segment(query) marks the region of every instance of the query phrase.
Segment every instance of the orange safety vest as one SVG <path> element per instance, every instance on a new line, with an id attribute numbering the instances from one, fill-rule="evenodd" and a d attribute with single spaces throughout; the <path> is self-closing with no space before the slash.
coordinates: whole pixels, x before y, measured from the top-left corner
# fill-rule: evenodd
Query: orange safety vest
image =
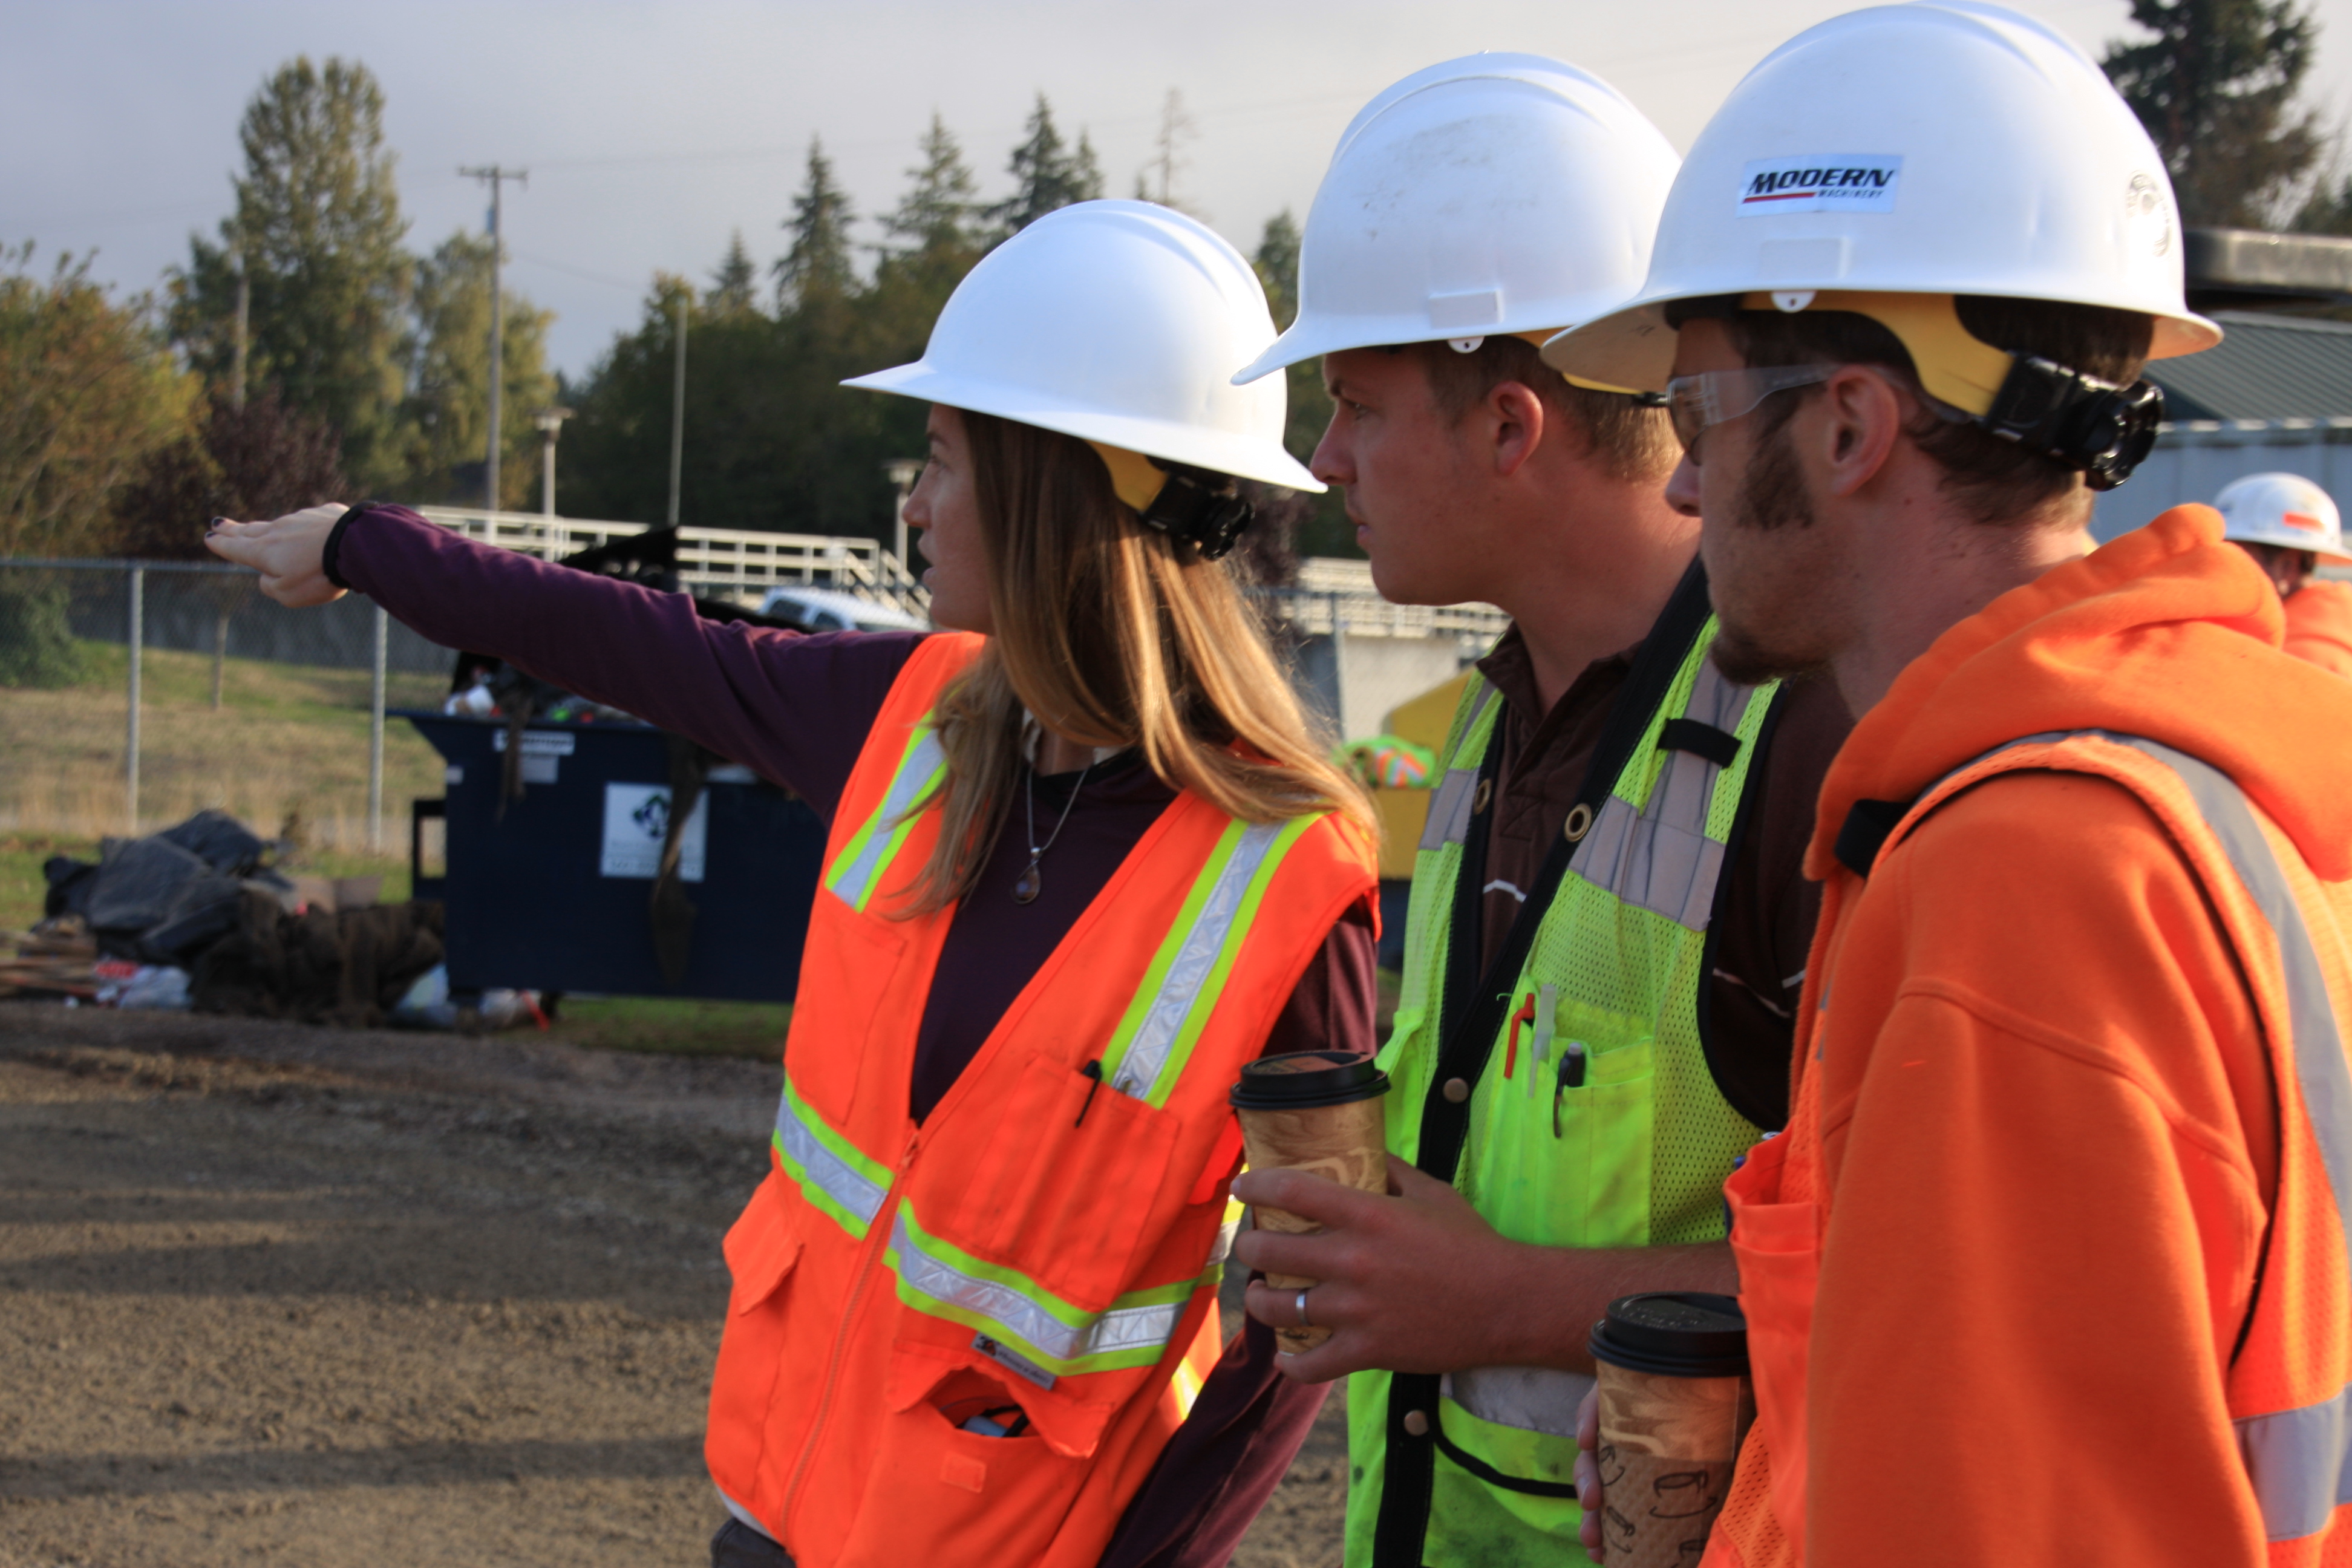
<path id="1" fill-rule="evenodd" d="M 1225 1098 L 1336 920 L 1374 890 L 1373 847 L 1328 813 L 1249 825 L 1186 793 L 1158 818 L 1018 997 L 925 1123 L 909 1116 L 916 1037 L 954 910 L 908 919 L 892 913 L 938 838 L 940 813 L 921 807 L 947 765 L 929 718 L 940 693 L 983 647 L 981 637 L 948 634 L 921 642 L 891 690 L 839 802 L 809 929 L 768 1175 L 725 1240 L 734 1284 L 711 1396 L 706 1458 L 721 1494 L 807 1568 L 1092 1565 L 1223 1348 L 1215 1300 L 1240 1137 Z M 963 1423 L 990 1410 L 1013 1435 L 992 1436 Z"/>
<path id="2" fill-rule="evenodd" d="M 2255 1292 L 2224 1395 L 2274 1568 L 2336 1568 L 2352 1559 L 2352 1066 L 2346 1056 L 2345 1024 L 2352 1019 L 2352 885 L 2320 883 L 2290 842 L 2220 770 L 2171 747 L 2139 737 L 2089 731 L 2032 736 L 1990 752 L 1944 778 L 1914 803 L 1879 848 L 1881 858 L 1951 796 L 2002 772 L 2029 769 L 2094 773 L 2130 788 L 2161 821 L 2203 886 L 2244 973 L 2264 1037 L 2281 1142 L 2277 1184 Z M 1701 1568 L 1778 1568 L 1804 1562 L 1808 1376 L 1813 1303 L 1829 1206 L 1821 1173 L 1819 1075 L 1804 1071 L 1835 957 L 1832 949 L 1843 905 L 1861 891 L 1857 879 L 1841 873 L 1826 888 L 1796 1041 L 1797 1100 L 1787 1132 L 1759 1145 L 1727 1186 L 1759 1407 L 1731 1500 L 1715 1529 Z"/>

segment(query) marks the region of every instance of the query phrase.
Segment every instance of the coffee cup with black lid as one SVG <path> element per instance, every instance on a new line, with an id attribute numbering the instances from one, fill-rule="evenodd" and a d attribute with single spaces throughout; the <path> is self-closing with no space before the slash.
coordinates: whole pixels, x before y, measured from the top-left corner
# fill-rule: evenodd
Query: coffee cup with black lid
<path id="1" fill-rule="evenodd" d="M 1270 1055 L 1246 1064 L 1228 1097 L 1242 1125 L 1248 1163 L 1253 1170 L 1289 1169 L 1307 1172 L 1362 1191 L 1385 1194 L 1388 1185 L 1382 1097 L 1389 1091 L 1389 1079 L 1369 1058 L 1333 1050 Z M 1261 1205 L 1254 1209 L 1254 1226 L 1268 1232 L 1307 1235 L 1323 1227 L 1288 1211 Z M 1328 1326 L 1276 1328 L 1277 1345 L 1284 1353 L 1297 1353 L 1323 1343 L 1330 1335 Z M 1311 1289 L 1318 1280 L 1269 1273 L 1265 1284 L 1278 1290 L 1298 1291 Z"/>
<path id="2" fill-rule="evenodd" d="M 1744 1320 L 1735 1298 L 1703 1292 L 1653 1292 L 1614 1300 L 1588 1339 L 1598 1372 L 1601 1533 L 1606 1560 L 1614 1568 L 1681 1568 L 1696 1562 L 1729 1488 L 1741 1441 L 1754 1415 Z"/>

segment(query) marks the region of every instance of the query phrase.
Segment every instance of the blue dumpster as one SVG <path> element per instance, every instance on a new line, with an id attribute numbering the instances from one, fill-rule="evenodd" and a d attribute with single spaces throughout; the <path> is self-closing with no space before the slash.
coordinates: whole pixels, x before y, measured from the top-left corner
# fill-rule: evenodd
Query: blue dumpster
<path id="1" fill-rule="evenodd" d="M 460 994 L 496 988 L 778 1002 L 792 1001 L 826 833 L 806 804 L 737 766 L 715 765 L 681 836 L 679 879 L 694 911 L 683 973 L 675 985 L 664 980 L 649 905 L 667 827 L 672 738 L 660 730 L 637 724 L 534 722 L 520 732 L 522 796 L 500 806 L 509 721 L 406 710 L 402 712 L 447 763 L 445 799 L 415 802 L 411 824 L 415 897 L 444 902 L 450 987 Z M 423 824 L 446 818 L 446 873 L 437 879 L 423 876 Z"/>

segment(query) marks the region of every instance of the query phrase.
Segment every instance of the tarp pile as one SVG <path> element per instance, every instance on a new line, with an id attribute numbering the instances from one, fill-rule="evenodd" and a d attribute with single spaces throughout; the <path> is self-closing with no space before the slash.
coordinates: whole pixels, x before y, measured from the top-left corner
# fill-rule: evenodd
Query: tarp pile
<path id="1" fill-rule="evenodd" d="M 122 963 L 185 972 L 186 1005 L 206 1011 L 369 1026 L 382 1024 L 414 983 L 443 957 L 441 907 L 436 903 L 337 909 L 334 891 L 358 887 L 289 877 L 272 867 L 287 847 L 260 838 L 226 813 L 207 810 L 162 833 L 138 838 L 103 840 L 95 864 L 55 857 L 44 866 L 48 883 L 44 922 L 34 938 L 54 943 L 85 931 L 97 953 Z M 176 997 L 172 985 L 151 980 L 149 994 Z"/>

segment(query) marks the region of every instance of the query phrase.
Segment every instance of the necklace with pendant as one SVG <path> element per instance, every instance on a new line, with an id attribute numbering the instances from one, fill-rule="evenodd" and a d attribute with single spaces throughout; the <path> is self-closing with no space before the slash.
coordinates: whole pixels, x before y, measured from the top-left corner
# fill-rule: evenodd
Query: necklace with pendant
<path id="1" fill-rule="evenodd" d="M 1030 857 L 1026 867 L 1017 879 L 1013 896 L 1016 904 L 1026 905 L 1034 900 L 1043 887 L 1040 862 L 1044 854 L 1052 847 L 1066 822 L 1078 793 L 1093 765 L 1091 759 L 1074 784 L 1055 827 L 1043 845 L 1037 843 L 1034 829 L 1034 765 L 1024 770 L 1024 804 Z"/>

